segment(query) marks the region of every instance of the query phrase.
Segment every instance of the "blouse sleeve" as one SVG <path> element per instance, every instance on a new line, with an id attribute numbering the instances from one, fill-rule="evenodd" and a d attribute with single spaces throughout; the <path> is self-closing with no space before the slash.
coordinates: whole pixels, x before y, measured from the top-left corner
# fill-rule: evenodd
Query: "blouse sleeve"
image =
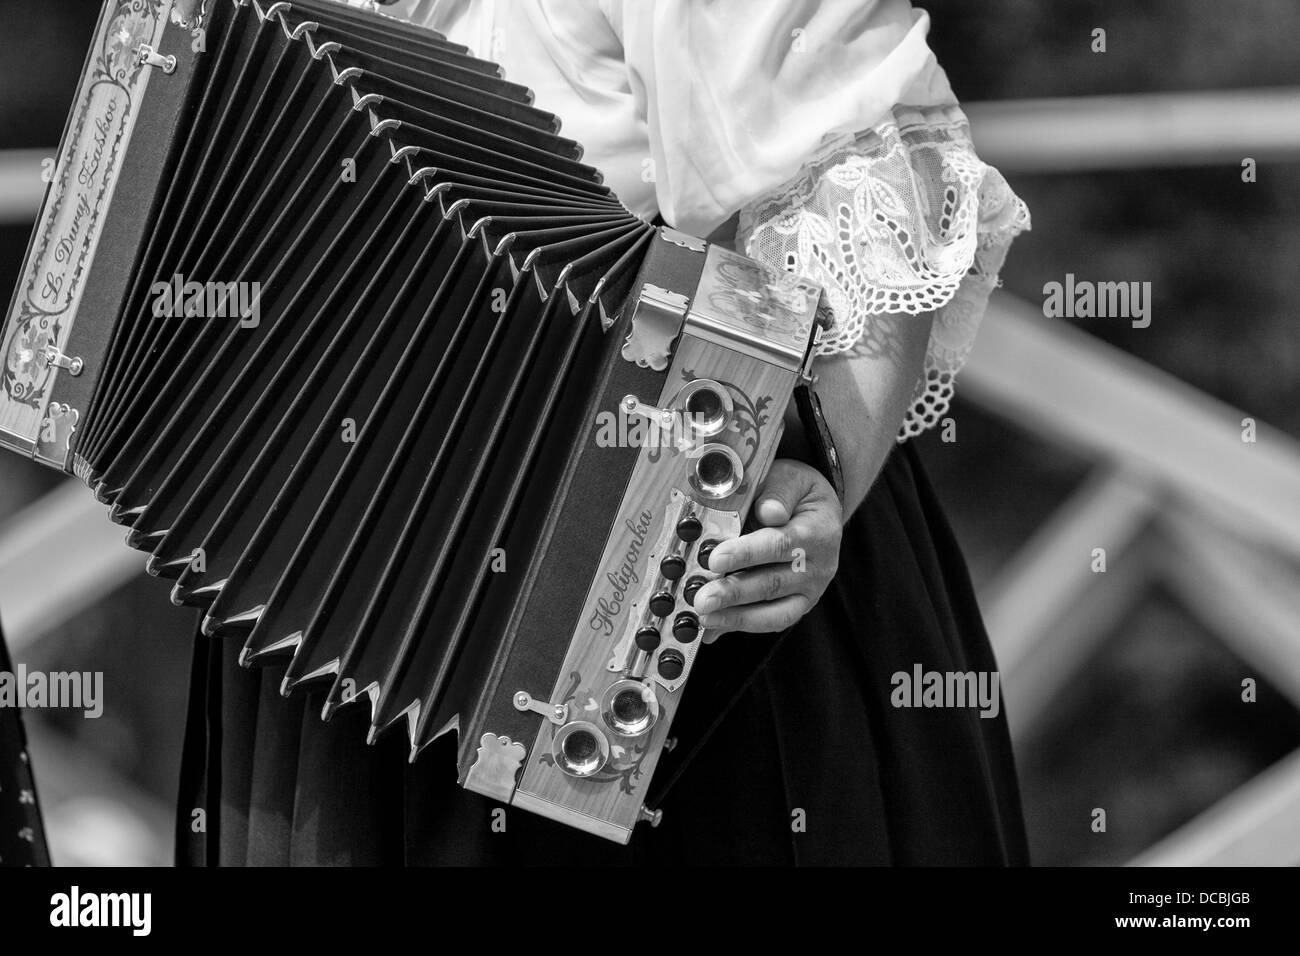
<path id="1" fill-rule="evenodd" d="M 871 318 L 886 313 L 935 313 L 927 354 L 899 439 L 918 434 L 944 416 L 1011 240 L 1031 225 L 1028 210 L 995 169 L 977 158 L 967 121 L 925 40 L 930 19 L 903 0 L 801 0 L 754 4 L 751 0 L 658 0 L 601 0 L 623 43 L 631 85 L 646 117 L 659 207 L 669 224 L 704 236 L 739 211 L 737 244 L 754 258 L 806 275 L 826 287 L 836 322 L 818 348 L 824 355 L 871 347 Z"/>

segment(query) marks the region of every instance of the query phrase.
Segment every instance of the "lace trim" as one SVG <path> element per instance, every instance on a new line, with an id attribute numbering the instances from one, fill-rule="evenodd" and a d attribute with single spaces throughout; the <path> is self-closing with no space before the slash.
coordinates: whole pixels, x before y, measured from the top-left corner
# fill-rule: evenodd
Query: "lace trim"
<path id="1" fill-rule="evenodd" d="M 836 322 L 824 335 L 817 352 L 825 355 L 857 350 L 881 354 L 891 348 L 878 323 L 870 323 L 872 315 L 935 313 L 924 366 L 897 440 L 903 441 L 938 423 L 949 407 L 957 374 L 969 357 L 988 299 L 1013 238 L 1030 227 L 1030 213 L 996 169 L 982 162 L 975 153 L 964 114 L 955 106 L 917 109 L 899 105 L 889 119 L 864 132 L 831 142 L 784 187 L 741 210 L 737 240 L 751 257 L 804 275 L 824 285 Z"/>

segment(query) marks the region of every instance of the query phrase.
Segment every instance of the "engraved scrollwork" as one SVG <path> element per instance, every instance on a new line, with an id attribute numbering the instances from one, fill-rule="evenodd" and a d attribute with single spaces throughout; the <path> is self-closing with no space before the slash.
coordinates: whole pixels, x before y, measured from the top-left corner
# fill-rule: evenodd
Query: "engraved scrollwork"
<path id="1" fill-rule="evenodd" d="M 625 746 L 615 743 L 610 747 L 610 760 L 606 767 L 585 779 L 594 782 L 604 783 L 617 782 L 622 793 L 629 795 L 633 794 L 642 775 L 642 765 L 649 752 L 648 741 L 640 744 Z M 558 703 L 573 704 L 569 711 L 582 714 L 584 719 L 594 718 L 599 710 L 598 695 L 587 693 L 579 693 L 581 675 L 577 670 L 570 672 L 570 680 Z M 539 763 L 550 768 L 556 768 L 555 759 L 547 747 L 537 757 Z"/>
<path id="2" fill-rule="evenodd" d="M 809 304 L 810 286 L 798 276 L 770 272 L 747 260 L 734 259 L 720 263 L 717 274 L 724 286 L 709 293 L 709 305 L 731 318 L 761 331 L 788 336 L 797 335 L 804 323 Z"/>
<path id="3" fill-rule="evenodd" d="M 131 86 L 142 67 L 138 55 L 140 45 L 151 41 L 162 4 L 160 0 L 127 0 L 121 3 L 106 35 L 103 49 L 98 64 L 98 72 L 104 77 L 125 86 Z"/>
<path id="4" fill-rule="evenodd" d="M 50 379 L 52 370 L 51 349 L 58 342 L 61 330 L 58 322 L 49 316 L 21 308 L 5 348 L 3 368 L 0 368 L 0 385 L 7 396 L 15 403 L 32 408 L 39 408 L 40 400 Z"/>

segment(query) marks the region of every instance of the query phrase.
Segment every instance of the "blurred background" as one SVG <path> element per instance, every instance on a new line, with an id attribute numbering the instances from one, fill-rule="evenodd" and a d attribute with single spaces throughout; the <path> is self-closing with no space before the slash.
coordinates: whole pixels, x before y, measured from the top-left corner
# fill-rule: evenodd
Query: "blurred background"
<path id="1" fill-rule="evenodd" d="M 1295 315 L 1300 304 L 1300 8 L 1291 0 L 1054 0 L 922 1 L 933 17 L 931 42 L 969 112 L 982 158 L 999 167 L 1032 210 L 1035 228 L 1014 246 L 948 423 L 918 441 L 967 555 L 998 657 L 1016 747 L 1034 862 L 1041 864 L 1300 864 L 1300 336 Z M 83 487 L 10 454 L 0 455 L 0 606 L 14 659 L 43 670 L 103 670 L 107 708 L 97 721 L 70 711 L 28 711 L 29 741 L 56 864 L 168 863 L 194 611 L 175 608 Z M 100 0 L 0 0 L 0 291 L 13 288 L 42 194 L 41 159 L 54 156 Z M 1044 285 L 1067 275 L 1096 282 L 1151 282 L 1153 319 L 1145 329 L 1119 318 L 1044 318 Z M 1245 159 L 1256 162 L 1255 181 L 1242 181 Z M 1247 679 L 1258 685 L 1253 703 L 1242 700 Z M 1105 550 L 1105 572 L 1094 571 L 1096 548 Z M 1097 808 L 1105 810 L 1105 832 L 1094 829 Z"/>

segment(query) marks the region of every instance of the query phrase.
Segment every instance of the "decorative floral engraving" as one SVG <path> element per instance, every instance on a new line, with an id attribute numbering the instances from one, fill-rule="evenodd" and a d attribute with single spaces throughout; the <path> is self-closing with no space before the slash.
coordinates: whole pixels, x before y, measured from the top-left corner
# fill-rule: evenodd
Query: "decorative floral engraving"
<path id="1" fill-rule="evenodd" d="M 725 285 L 709 293 L 709 302 L 714 308 L 733 319 L 770 336 L 794 337 L 800 334 L 809 306 L 810 288 L 806 281 L 791 273 L 774 273 L 761 267 L 756 262 L 738 257 L 721 262 L 718 268 L 718 277 Z"/>
<path id="2" fill-rule="evenodd" d="M 139 45 L 152 41 L 165 5 L 163 0 L 119 0 L 91 63 L 41 221 L 41 228 L 24 272 L 24 285 L 0 352 L 0 399 L 40 412 L 56 375 L 46 350 L 64 348 L 84 276 L 97 241 L 100 221 L 115 179 L 135 108 L 135 86 L 143 68 L 138 56 Z M 43 432 L 51 422 L 49 415 L 42 422 Z"/>
<path id="3" fill-rule="evenodd" d="M 0 385 L 14 402 L 32 408 L 36 408 L 50 378 L 51 366 L 47 350 L 59 338 L 61 330 L 56 319 L 25 309 L 21 309 L 5 354 L 3 367 L 0 371 Z"/>
<path id="4" fill-rule="evenodd" d="M 112 21 L 97 64 L 97 73 L 110 78 L 125 86 L 131 85 L 142 67 L 138 53 L 140 45 L 149 42 L 153 35 L 158 11 L 162 5 L 158 0 L 129 0 L 119 5 L 117 14 Z"/>

